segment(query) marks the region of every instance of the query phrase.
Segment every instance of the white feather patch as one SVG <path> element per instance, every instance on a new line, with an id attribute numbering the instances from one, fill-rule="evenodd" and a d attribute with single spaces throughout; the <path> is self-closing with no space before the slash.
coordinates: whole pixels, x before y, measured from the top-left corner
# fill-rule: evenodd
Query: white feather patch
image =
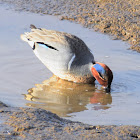
<path id="1" fill-rule="evenodd" d="M 73 62 L 75 58 L 75 54 L 74 54 L 68 64 L 68 70 L 70 70 L 72 62 Z"/>
<path id="2" fill-rule="evenodd" d="M 25 34 L 21 34 L 20 38 L 24 41 L 27 42 L 28 42 L 28 39 L 27 39 Z"/>
<path id="3" fill-rule="evenodd" d="M 33 49 L 34 43 L 33 41 L 28 41 L 28 43 Z"/>

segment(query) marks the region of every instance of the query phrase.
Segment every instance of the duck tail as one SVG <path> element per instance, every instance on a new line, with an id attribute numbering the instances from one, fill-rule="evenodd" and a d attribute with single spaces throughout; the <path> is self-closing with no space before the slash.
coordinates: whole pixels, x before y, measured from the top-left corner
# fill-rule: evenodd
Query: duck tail
<path id="1" fill-rule="evenodd" d="M 37 29 L 35 25 L 31 24 L 30 27 L 32 29 Z"/>

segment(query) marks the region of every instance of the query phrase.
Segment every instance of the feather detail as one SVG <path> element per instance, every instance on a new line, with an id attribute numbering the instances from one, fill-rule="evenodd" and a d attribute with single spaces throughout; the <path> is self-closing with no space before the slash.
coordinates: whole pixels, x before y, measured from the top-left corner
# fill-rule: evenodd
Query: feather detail
<path id="1" fill-rule="evenodd" d="M 35 25 L 31 24 L 30 27 L 32 29 L 37 29 Z"/>
<path id="2" fill-rule="evenodd" d="M 74 53 L 70 60 L 68 64 L 68 70 L 70 70 L 72 63 L 74 60 L 76 56 L 75 55 Z"/>
<path id="3" fill-rule="evenodd" d="M 45 44 L 41 42 L 37 42 L 38 45 L 45 48 L 49 48 L 59 51 L 57 49 L 47 44 Z"/>
<path id="4" fill-rule="evenodd" d="M 33 49 L 34 43 L 33 41 L 28 41 L 28 43 Z"/>

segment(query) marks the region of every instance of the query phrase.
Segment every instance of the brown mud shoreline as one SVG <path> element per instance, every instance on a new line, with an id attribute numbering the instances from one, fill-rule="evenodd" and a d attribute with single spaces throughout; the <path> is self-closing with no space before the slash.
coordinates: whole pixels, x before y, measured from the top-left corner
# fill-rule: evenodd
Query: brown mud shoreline
<path id="1" fill-rule="evenodd" d="M 93 140 L 115 140 L 113 139 L 120 140 L 125 140 L 140 139 L 140 127 L 138 126 L 117 126 L 113 125 L 107 126 L 102 125 L 100 126 L 93 126 L 85 124 L 79 122 L 75 122 L 68 120 L 63 119 L 57 116 L 57 115 L 50 112 L 42 109 L 26 108 L 21 108 L 7 107 L 2 103 L 0 101 L 0 116 L 2 123 L 0 121 L 0 139 L 4 140 L 15 139 L 28 139 L 33 140 L 31 139 L 44 140 L 50 139 L 73 140 L 80 140 L 84 139 Z"/>
<path id="2" fill-rule="evenodd" d="M 140 52 L 140 21 L 139 16 L 140 4 L 139 0 L 121 0 L 117 1 L 109 0 L 105 1 L 101 0 L 94 0 L 94 4 L 92 0 L 83 1 L 85 0 L 67 0 L 69 1 L 61 0 L 57 1 L 53 0 L 38 0 L 34 1 L 30 0 L 0 0 L 0 2 L 8 3 L 13 5 L 14 9 L 21 11 L 28 11 L 36 13 L 48 14 L 53 15 L 59 15 L 61 20 L 65 19 L 79 23 L 86 27 L 99 31 L 113 35 L 114 39 L 121 39 L 129 42 L 133 46 L 130 48 Z M 4 140 L 15 139 L 35 139 L 39 140 L 50 139 L 62 139 L 66 140 L 83 139 L 92 139 L 96 140 L 105 139 L 107 140 L 112 139 L 116 139 L 120 140 L 124 139 L 128 140 L 135 139 L 140 139 L 140 126 L 129 126 L 131 125 L 123 126 L 118 126 L 114 125 L 106 126 L 103 125 L 99 126 L 94 126 L 88 125 L 81 123 L 63 119 L 52 113 L 48 111 L 42 109 L 28 108 L 20 108 L 8 107 L 0 101 L 0 139 Z"/>
<path id="3" fill-rule="evenodd" d="M 100 31 L 100 32 L 109 34 L 114 37 L 112 38 L 115 39 L 120 39 L 126 41 L 127 41 L 131 44 L 130 48 L 139 52 L 140 52 L 140 1 L 138 0 L 66 0 L 68 1 L 62 0 L 57 1 L 55 0 L 38 0 L 34 1 L 30 0 L 0 0 L 0 2 L 5 2 L 3 3 L 11 4 L 15 10 L 22 11 L 29 11 L 35 13 L 47 14 L 52 15 L 60 16 L 61 21 L 62 20 L 68 20 L 76 22 L 81 24 L 85 27 L 93 29 L 96 31 Z"/>

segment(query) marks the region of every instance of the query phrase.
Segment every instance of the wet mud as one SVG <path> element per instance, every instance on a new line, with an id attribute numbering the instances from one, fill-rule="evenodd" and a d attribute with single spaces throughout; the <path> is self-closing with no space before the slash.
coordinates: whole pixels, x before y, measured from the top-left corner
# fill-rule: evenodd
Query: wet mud
<path id="1" fill-rule="evenodd" d="M 76 22 L 81 24 L 85 27 L 87 27 L 103 33 L 106 33 L 111 35 L 113 39 L 120 39 L 126 41 L 127 41 L 131 44 L 130 48 L 139 52 L 140 52 L 140 1 L 138 0 L 115 0 L 117 1 L 111 0 L 106 0 L 108 1 L 102 0 L 70 0 L 67 1 L 63 0 L 56 1 L 54 0 L 38 0 L 34 1 L 30 0 L 0 0 L 0 2 L 10 4 L 15 7 L 13 8 L 19 11 L 29 11 L 35 13 L 46 14 L 58 16 L 62 20 L 68 20 Z"/>
<path id="2" fill-rule="evenodd" d="M 110 0 L 106 1 L 100 0 L 95 0 L 94 2 L 91 0 L 86 1 L 82 0 L 77 0 L 66 1 L 62 0 L 58 1 L 52 0 L 38 0 L 34 1 L 28 0 L 0 0 L 1 3 L 7 3 L 13 5 L 16 10 L 21 11 L 28 11 L 36 13 L 47 14 L 59 16 L 60 20 L 67 20 L 74 21 L 81 24 L 85 27 L 87 27 L 103 33 L 107 33 L 113 36 L 114 39 L 121 39 L 129 42 L 133 46 L 130 48 L 140 52 L 140 19 L 139 21 L 140 14 L 139 10 L 140 4 L 139 0 L 122 0 L 116 1 Z M 0 101 L 0 139 L 43 139 L 81 139 L 116 139 L 125 139 L 129 140 L 134 139 L 140 139 L 140 126 L 118 126 L 114 125 L 104 126 L 105 125 L 96 126 L 88 125 L 81 123 L 63 119 L 52 113 L 48 111 L 42 109 L 30 108 L 20 108 L 8 107 Z M 30 100 L 30 96 L 33 100 L 33 92 L 29 91 L 30 94 L 25 96 Z"/>
<path id="3" fill-rule="evenodd" d="M 110 140 L 115 139 L 119 140 L 126 139 L 126 140 L 139 139 L 140 137 L 140 127 L 138 126 L 117 126 L 113 125 L 107 126 L 102 125 L 100 126 L 96 126 L 88 125 L 81 123 L 63 119 L 52 113 L 48 111 L 42 109 L 26 108 L 3 107 L 0 107 L 0 114 L 1 120 L 4 120 L 4 122 L 0 123 L 0 137 L 2 140 L 7 139 L 17 139 L 21 140 L 28 139 L 32 140 L 33 139 L 41 140 L 50 139 L 59 139 L 63 140 L 67 139 L 69 140 L 84 139 L 104 140 L 105 139 Z"/>

